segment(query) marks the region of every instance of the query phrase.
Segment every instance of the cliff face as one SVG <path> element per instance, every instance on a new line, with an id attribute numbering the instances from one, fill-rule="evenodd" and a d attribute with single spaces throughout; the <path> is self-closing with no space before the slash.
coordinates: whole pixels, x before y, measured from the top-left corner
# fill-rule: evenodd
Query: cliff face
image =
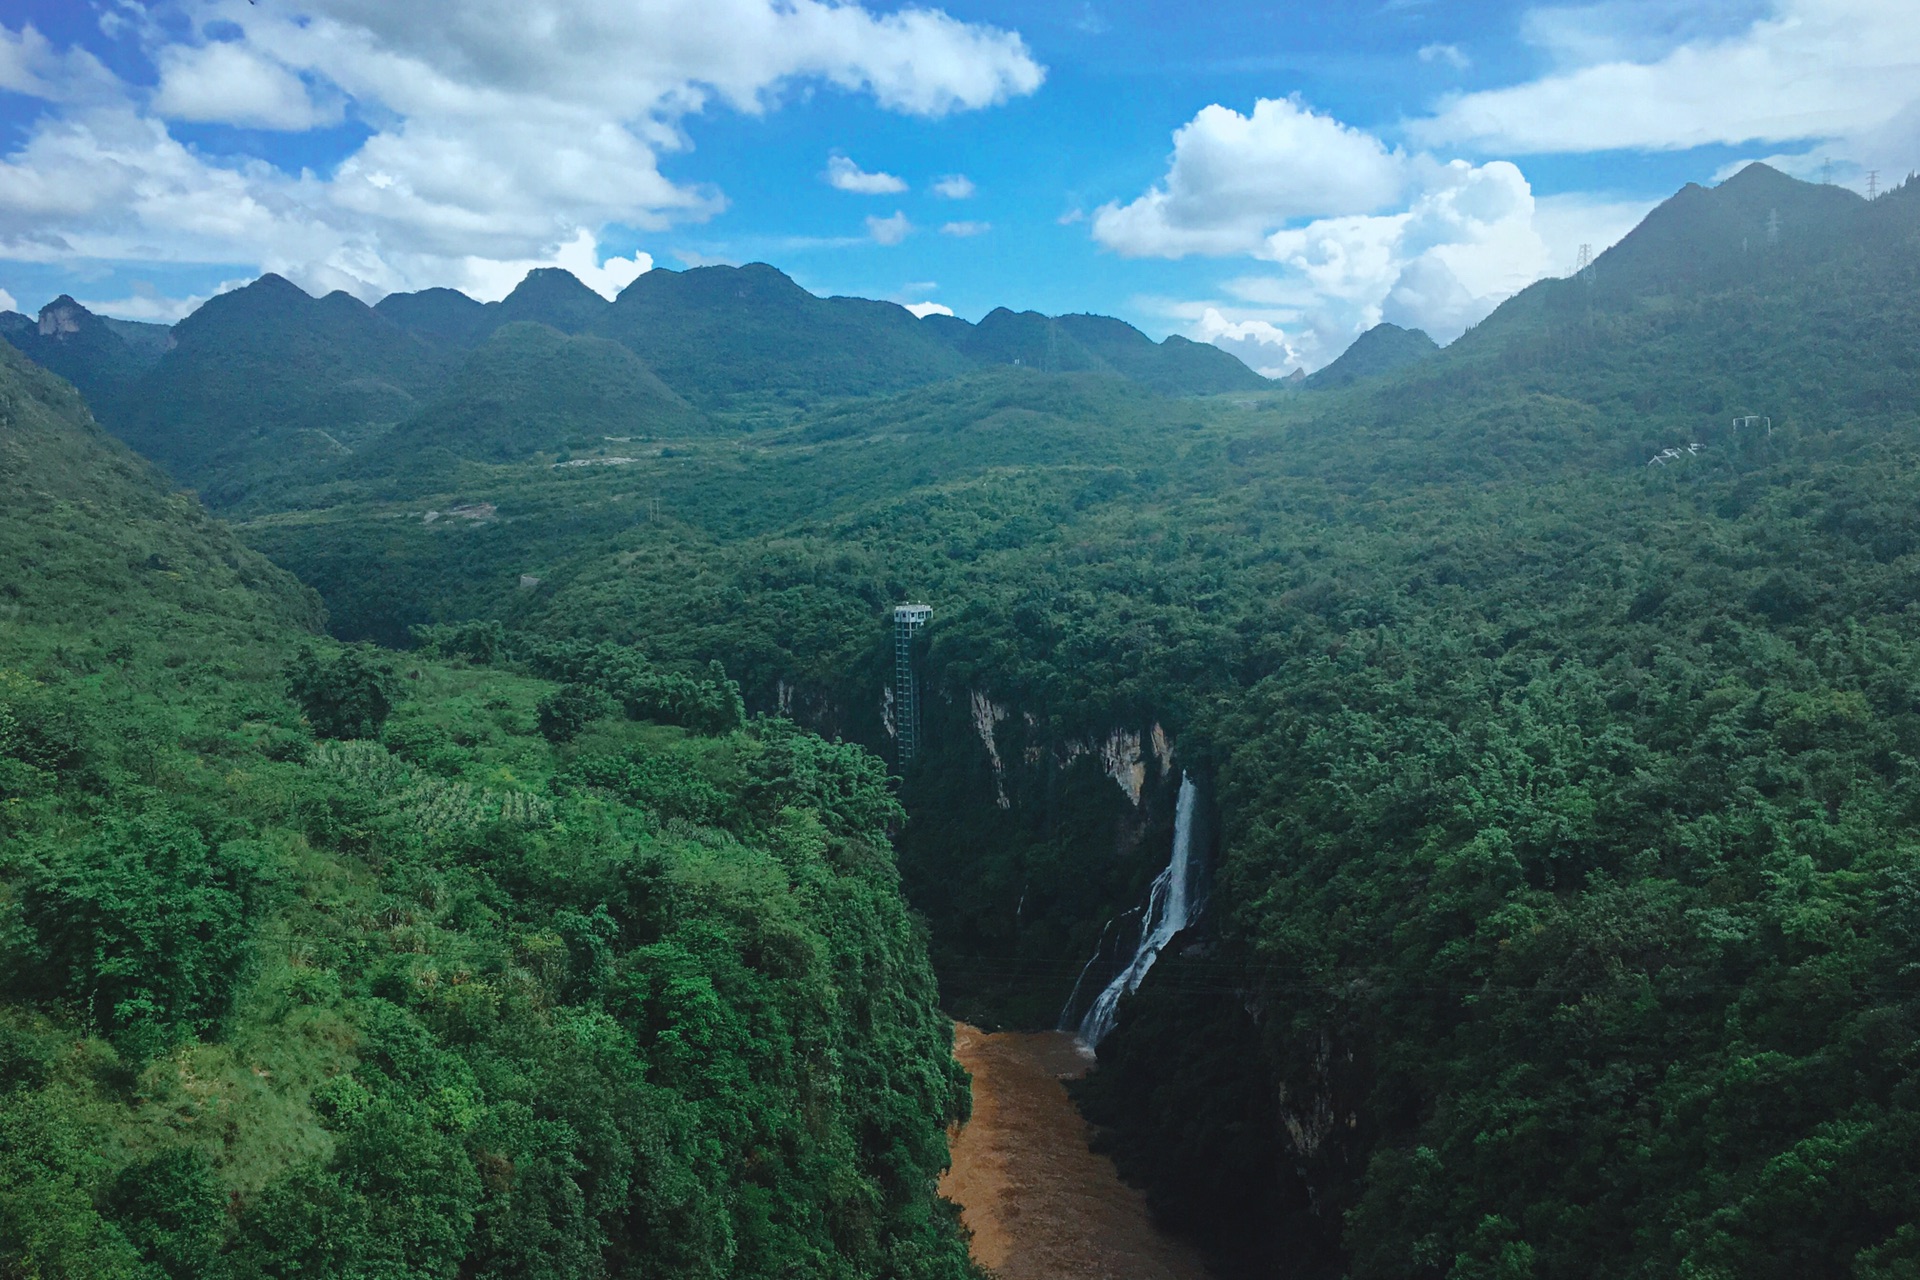
<path id="1" fill-rule="evenodd" d="M 1148 885 L 1167 863 L 1181 771 L 1174 736 L 1155 721 L 1063 730 L 1044 711 L 978 686 L 938 691 L 926 700 L 921 750 L 901 789 L 911 818 L 900 838 L 900 862 L 909 897 L 930 922 L 945 1002 L 956 1015 L 988 1026 L 1051 1027 L 1057 1023 L 1077 980 L 1132 945 Z"/>

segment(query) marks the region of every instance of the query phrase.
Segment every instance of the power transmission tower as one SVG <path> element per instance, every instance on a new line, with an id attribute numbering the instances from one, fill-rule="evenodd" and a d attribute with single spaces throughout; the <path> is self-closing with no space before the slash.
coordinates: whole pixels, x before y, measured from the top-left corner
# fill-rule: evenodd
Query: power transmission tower
<path id="1" fill-rule="evenodd" d="M 1584 275 L 1588 272 L 1592 264 L 1593 257 L 1591 243 L 1581 243 L 1578 248 L 1575 275 Z"/>
<path id="2" fill-rule="evenodd" d="M 1831 185 L 1832 181 L 1832 176 L 1833 164 L 1830 158 L 1824 158 L 1822 168 L 1822 181 L 1823 185 Z"/>
<path id="3" fill-rule="evenodd" d="M 1869 200 L 1877 199 L 1878 189 L 1878 169 L 1869 171 L 1866 184 L 1867 188 L 1867 196 Z"/>

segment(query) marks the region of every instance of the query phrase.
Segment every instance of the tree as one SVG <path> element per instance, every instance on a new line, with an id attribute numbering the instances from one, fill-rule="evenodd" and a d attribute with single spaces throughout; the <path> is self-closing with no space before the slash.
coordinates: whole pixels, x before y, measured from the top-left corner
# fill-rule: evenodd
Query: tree
<path id="1" fill-rule="evenodd" d="M 312 648 L 303 646 L 285 668 L 288 692 L 301 707 L 316 736 L 326 738 L 375 738 L 400 694 L 399 680 L 390 661 L 370 644 L 343 648 L 331 662 L 320 657 Z"/>

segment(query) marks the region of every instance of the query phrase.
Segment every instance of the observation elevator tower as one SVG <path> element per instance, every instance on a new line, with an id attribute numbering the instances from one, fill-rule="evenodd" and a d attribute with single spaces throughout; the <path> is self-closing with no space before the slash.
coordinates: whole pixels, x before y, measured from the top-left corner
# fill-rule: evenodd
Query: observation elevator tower
<path id="1" fill-rule="evenodd" d="M 894 607 L 894 714 L 899 763 L 903 767 L 913 760 L 920 742 L 921 718 L 917 684 L 912 665 L 913 638 L 931 617 L 932 607 L 922 604 L 905 604 Z"/>

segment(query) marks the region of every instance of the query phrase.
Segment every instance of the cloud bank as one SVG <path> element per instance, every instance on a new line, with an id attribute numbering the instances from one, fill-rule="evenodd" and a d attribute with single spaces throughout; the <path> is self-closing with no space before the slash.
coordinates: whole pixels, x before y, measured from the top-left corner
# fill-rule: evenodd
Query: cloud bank
<path id="1" fill-rule="evenodd" d="M 1045 72 L 1015 33 L 918 8 L 885 12 L 821 0 L 472 0 L 456 6 L 391 5 L 373 0 L 306 0 L 298 9 L 233 0 L 185 0 L 165 26 L 145 8 L 114 7 L 103 21 L 144 48 L 157 76 L 152 88 L 117 78 L 84 49 L 58 49 L 31 26 L 0 27 L 0 88 L 39 99 L 48 108 L 0 163 L 0 256 L 39 262 L 124 261 L 247 265 L 280 272 L 315 290 L 344 288 L 363 297 L 439 283 L 493 295 L 510 267 L 590 261 L 601 286 L 634 270 L 639 258 L 603 261 L 600 246 L 614 228 L 637 232 L 711 216 L 726 204 L 722 192 L 664 177 L 658 159 L 689 146 L 679 122 L 715 103 L 752 116 L 775 109 L 794 88 L 817 83 L 869 97 L 887 111 L 930 118 L 993 105 L 1038 89 Z M 368 130 L 364 141 L 329 172 L 289 172 L 258 160 L 209 158 L 174 136 L 175 123 L 221 124 L 291 133 L 326 128 L 346 119 Z"/>

